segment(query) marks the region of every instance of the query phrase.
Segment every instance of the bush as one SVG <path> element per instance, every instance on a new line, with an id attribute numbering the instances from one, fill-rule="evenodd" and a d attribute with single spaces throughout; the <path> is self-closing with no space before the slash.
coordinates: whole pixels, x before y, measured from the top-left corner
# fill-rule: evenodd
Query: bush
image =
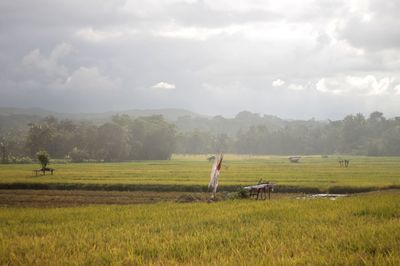
<path id="1" fill-rule="evenodd" d="M 37 158 L 40 163 L 42 167 L 42 169 L 46 168 L 46 167 L 49 163 L 50 160 L 49 155 L 47 152 L 48 151 L 43 150 L 36 153 L 37 157 Z"/>
<path id="2" fill-rule="evenodd" d="M 238 198 L 249 198 L 249 191 L 243 188 L 239 188 L 237 192 Z"/>
<path id="3" fill-rule="evenodd" d="M 245 189 L 242 187 L 240 188 L 235 192 L 229 193 L 228 198 L 231 199 L 244 199 L 249 198 L 249 191 Z"/>
<path id="4" fill-rule="evenodd" d="M 25 156 L 23 157 L 17 157 L 16 159 L 16 163 L 19 164 L 29 164 L 33 162 L 33 160 L 29 157 Z"/>

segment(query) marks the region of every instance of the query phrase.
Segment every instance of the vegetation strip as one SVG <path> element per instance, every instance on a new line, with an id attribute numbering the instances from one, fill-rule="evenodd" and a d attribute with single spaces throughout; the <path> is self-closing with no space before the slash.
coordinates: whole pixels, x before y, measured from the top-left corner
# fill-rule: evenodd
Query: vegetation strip
<path id="1" fill-rule="evenodd" d="M 207 192 L 209 188 L 205 185 L 181 185 L 173 184 L 175 185 L 165 184 L 93 184 L 71 183 L 0 183 L 0 189 L 14 189 L 37 190 L 76 190 L 99 191 L 147 191 L 170 192 Z M 308 187 L 279 185 L 275 187 L 275 191 L 281 193 L 339 193 L 357 193 L 374 191 L 392 189 L 400 189 L 400 185 L 394 185 L 382 187 L 341 187 L 339 186 L 331 187 L 325 190 L 315 187 Z M 218 190 L 222 191 L 231 192 L 239 190 L 242 186 L 220 186 Z"/>
<path id="2" fill-rule="evenodd" d="M 8 111 L 0 108 L 0 163 L 22 163 L 31 162 L 39 150 L 45 149 L 54 160 L 67 158 L 73 162 L 94 161 L 103 162 L 160 159 L 169 159 L 173 153 L 195 154 L 214 153 L 218 150 L 244 154 L 273 154 L 277 155 L 290 154 L 352 154 L 374 156 L 400 156 L 400 118 L 385 118 L 381 112 L 373 112 L 367 117 L 361 114 L 346 116 L 343 120 L 331 121 L 290 121 L 271 116 L 263 116 L 245 111 L 240 113 L 234 118 L 225 118 L 218 116 L 213 118 L 203 117 L 182 117 L 173 121 L 167 121 L 161 116 L 133 117 L 123 114 L 106 117 L 96 123 L 86 121 L 58 119 L 54 117 L 32 117 L 31 114 L 10 115 Z"/>
<path id="3" fill-rule="evenodd" d="M 167 201 L 177 201 L 181 202 L 206 201 L 209 199 L 209 195 L 205 193 L 181 192 L 164 192 L 142 191 L 98 191 L 76 190 L 25 190 L 0 190 L 0 206 L 4 206 L 8 207 L 12 206 L 19 207 L 53 207 L 76 206 L 99 204 L 115 205 L 116 204 L 136 204 L 155 203 Z M 222 199 L 223 195 L 218 195 L 218 199 Z"/>

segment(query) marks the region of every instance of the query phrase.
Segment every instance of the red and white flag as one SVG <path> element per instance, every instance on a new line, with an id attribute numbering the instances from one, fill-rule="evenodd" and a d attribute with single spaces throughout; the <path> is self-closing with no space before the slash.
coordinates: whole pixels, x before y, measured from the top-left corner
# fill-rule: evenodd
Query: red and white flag
<path id="1" fill-rule="evenodd" d="M 220 173 L 222 164 L 223 156 L 223 154 L 219 154 L 215 159 L 211 170 L 210 179 L 210 181 L 208 187 L 209 188 L 213 188 L 213 193 L 216 193 L 218 185 L 218 177 Z"/>

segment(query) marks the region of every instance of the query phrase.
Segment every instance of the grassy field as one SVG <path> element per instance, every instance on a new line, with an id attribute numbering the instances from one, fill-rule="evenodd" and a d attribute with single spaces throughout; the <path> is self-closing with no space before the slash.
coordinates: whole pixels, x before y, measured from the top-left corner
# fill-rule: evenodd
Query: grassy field
<path id="1" fill-rule="evenodd" d="M 253 184 L 257 183 L 259 179 L 269 180 L 278 184 L 282 191 L 300 188 L 300 191 L 325 191 L 338 192 L 365 191 L 383 188 L 391 188 L 400 187 L 400 157 L 345 157 L 350 159 L 350 168 L 340 168 L 337 161 L 338 157 L 321 158 L 321 156 L 304 156 L 298 164 L 289 163 L 287 157 L 271 156 L 248 156 L 226 155 L 220 177 L 220 182 L 221 189 L 233 189 L 238 186 Z M 0 165 L 0 187 L 22 188 L 43 185 L 35 188 L 50 188 L 128 190 L 188 191 L 204 191 L 208 183 L 211 164 L 205 160 L 206 156 L 191 156 L 175 155 L 173 159 L 168 161 L 151 161 L 118 163 L 51 164 L 57 170 L 53 176 L 49 175 L 34 177 L 32 170 L 39 167 L 35 165 Z"/>
<path id="2" fill-rule="evenodd" d="M 231 200 L 214 203 L 162 203 L 147 205 L 103 205 L 67 208 L 0 208 L 0 265 L 144 265 L 171 265 L 178 264 L 201 265 L 383 265 L 400 265 L 400 191 L 388 191 L 374 192 L 338 199 L 334 201 L 327 199 L 300 199 L 290 198 L 267 201 L 241 200 Z"/>
<path id="3" fill-rule="evenodd" d="M 206 156 L 176 156 L 171 161 L 157 161 L 116 163 L 51 164 L 56 170 L 55 175 L 33 176 L 32 171 L 37 165 L 0 165 L 0 205 L 0 265 L 172 265 L 176 264 L 197 265 L 400 265 L 400 190 L 384 190 L 358 194 L 334 200 L 326 199 L 312 199 L 298 194 L 278 193 L 273 195 L 271 201 L 239 200 L 228 199 L 224 193 L 217 194 L 220 201 L 207 203 L 209 194 L 188 192 L 205 189 L 208 183 L 211 164 L 205 160 Z M 287 157 L 269 156 L 246 156 L 226 155 L 219 181 L 222 189 L 257 183 L 260 178 L 279 184 L 277 191 L 293 188 L 303 191 L 335 191 L 350 192 L 400 187 L 400 157 L 350 157 L 350 168 L 340 168 L 336 157 L 322 158 L 318 156 L 304 156 L 298 164 L 289 163 Z M 196 199 L 196 203 L 179 203 L 182 197 Z M 45 190 L 31 190 L 26 188 L 44 186 Z M 26 189 L 20 190 L 4 189 L 20 186 Z M 103 191 L 112 189 L 138 191 Z M 76 188 L 100 191 L 70 190 Z"/>

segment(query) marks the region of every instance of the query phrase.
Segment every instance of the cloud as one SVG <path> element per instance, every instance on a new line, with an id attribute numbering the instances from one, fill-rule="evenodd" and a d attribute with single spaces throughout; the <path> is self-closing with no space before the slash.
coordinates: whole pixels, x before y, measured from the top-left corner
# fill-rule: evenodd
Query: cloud
<path id="1" fill-rule="evenodd" d="M 117 29 L 111 30 L 95 30 L 91 27 L 84 27 L 86 28 L 79 29 L 76 33 L 77 36 L 87 41 L 98 42 L 115 39 L 120 38 L 125 34 L 131 34 L 135 32 L 136 31 L 129 31 L 115 30 Z"/>
<path id="2" fill-rule="evenodd" d="M 175 84 L 171 84 L 166 82 L 160 82 L 156 84 L 151 87 L 155 89 L 168 90 L 172 90 L 176 89 L 176 85 Z"/>
<path id="3" fill-rule="evenodd" d="M 173 23 L 160 28 L 159 30 L 153 31 L 154 35 L 163 37 L 179 39 L 185 39 L 201 41 L 205 41 L 213 37 L 220 35 L 231 35 L 239 31 L 241 28 L 233 26 L 231 27 L 214 28 L 200 27 L 187 27 L 179 25 Z"/>
<path id="4" fill-rule="evenodd" d="M 369 76 L 361 77 L 356 77 L 350 76 L 346 77 L 346 83 L 349 84 L 350 88 L 355 91 L 369 95 L 378 95 L 383 94 L 388 92 L 389 87 L 392 83 L 394 79 L 393 78 L 385 77 L 379 80 L 374 76 L 372 75 L 367 75 Z"/>
<path id="5" fill-rule="evenodd" d="M 59 84 L 59 88 L 67 90 L 71 90 L 80 92 L 91 93 L 97 93 L 103 91 L 109 91 L 115 93 L 118 89 L 118 81 L 114 80 L 109 77 L 102 75 L 97 67 L 81 67 L 71 73 L 71 74 L 63 84 Z"/>
<path id="6" fill-rule="evenodd" d="M 398 84 L 398 85 L 394 87 L 394 90 L 396 95 L 400 95 L 400 84 Z"/>
<path id="7" fill-rule="evenodd" d="M 286 82 L 280 79 L 276 79 L 278 80 L 274 80 L 272 83 L 272 86 L 275 87 L 279 87 L 284 85 L 285 83 Z"/>
<path id="8" fill-rule="evenodd" d="M 65 43 L 61 43 L 52 50 L 48 56 L 42 54 L 39 49 L 35 49 L 31 51 L 22 58 L 21 65 L 17 67 L 21 70 L 19 73 L 20 77 L 17 81 L 25 79 L 33 79 L 37 82 L 47 84 L 57 79 L 65 79 L 68 74 L 68 69 L 64 66 L 59 61 L 69 54 L 71 50 L 71 46 Z"/>
<path id="9" fill-rule="evenodd" d="M 329 93 L 337 95 L 342 93 L 342 90 L 340 89 L 342 85 L 342 84 L 335 79 L 331 79 L 321 78 L 316 84 L 316 90 L 325 93 Z"/>
<path id="10" fill-rule="evenodd" d="M 331 78 L 323 78 L 318 81 L 316 85 L 316 90 L 325 93 L 329 93 L 337 95 L 348 94 L 370 96 L 386 94 L 390 93 L 395 84 L 394 85 L 395 78 L 391 77 L 385 77 L 378 79 L 372 75 L 368 75 L 363 77 L 357 76 L 350 76 Z"/>
<path id="11" fill-rule="evenodd" d="M 19 75 L 24 79 L 15 80 L 15 85 L 19 84 L 27 89 L 40 89 L 46 93 L 46 90 L 53 93 L 56 91 L 73 91 L 77 94 L 99 92 L 107 90 L 111 91 L 119 88 L 120 84 L 120 80 L 103 75 L 97 66 L 85 66 L 69 67 L 61 62 L 63 59 L 67 59 L 73 49 L 71 45 L 66 43 L 61 43 L 53 48 L 48 55 L 42 54 L 39 49 L 33 50 L 22 58 Z"/>
<path id="12" fill-rule="evenodd" d="M 69 44 L 64 42 L 59 44 L 52 50 L 52 51 L 50 55 L 50 60 L 57 62 L 58 61 L 64 58 L 70 54 L 72 50 L 72 46 Z"/>
<path id="13" fill-rule="evenodd" d="M 74 110 L 86 111 L 88 100 L 93 100 L 92 111 L 102 111 L 114 108 L 161 108 L 165 106 L 201 110 L 210 99 L 206 84 L 213 88 L 213 104 L 215 113 L 234 114 L 244 109 L 261 113 L 265 112 L 295 118 L 322 114 L 326 117 L 336 117 L 345 111 L 390 110 L 390 115 L 398 115 L 400 108 L 389 104 L 388 99 L 400 101 L 400 34 L 399 0 L 357 0 L 306 1 L 214 0 L 155 0 L 141 1 L 137 0 L 67 1 L 42 1 L 39 5 L 27 0 L 2 2 L 0 21 L 0 105 L 39 105 L 52 102 L 56 110 L 73 111 L 68 109 L 74 103 Z M 41 98 L 27 96 L 40 92 Z M 282 108 L 288 105 L 308 108 Z M 167 89 L 170 93 L 158 93 Z M 186 90 L 177 90 L 176 85 Z M 367 106 L 358 101 L 368 102 Z"/>
<path id="14" fill-rule="evenodd" d="M 296 91 L 300 91 L 304 90 L 304 86 L 296 84 L 293 84 L 293 83 L 289 85 L 288 88 L 288 89 Z"/>
<path id="15" fill-rule="evenodd" d="M 399 23 L 399 19 L 397 11 L 400 9 L 400 2 L 395 0 L 382 1 L 374 0 L 368 1 L 354 1 L 351 5 L 351 13 L 350 13 L 342 19 L 341 25 L 337 29 L 337 34 L 339 38 L 347 40 L 352 46 L 369 50 L 375 52 L 380 50 L 393 49 L 399 50 L 400 44 L 400 27 L 394 26 Z"/>

